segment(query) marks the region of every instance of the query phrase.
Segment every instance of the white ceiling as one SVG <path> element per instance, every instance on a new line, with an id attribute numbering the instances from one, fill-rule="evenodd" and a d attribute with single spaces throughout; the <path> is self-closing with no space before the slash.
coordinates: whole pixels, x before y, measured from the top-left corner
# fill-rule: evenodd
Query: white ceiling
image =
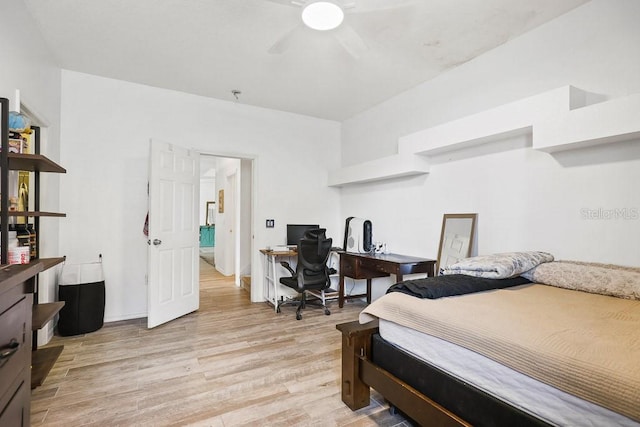
<path id="1" fill-rule="evenodd" d="M 215 98 L 335 120 L 344 120 L 393 96 L 426 81 L 562 14 L 589 0 L 357 0 L 354 8 L 348 10 L 342 27 L 326 32 L 318 32 L 300 25 L 300 6 L 291 5 L 288 0 L 23 0 L 36 20 L 60 67 L 71 70 L 186 92 Z M 351 55 L 338 40 L 347 36 L 350 29 L 360 36 L 366 47 Z M 237 102 L 230 91 L 242 90 Z"/>

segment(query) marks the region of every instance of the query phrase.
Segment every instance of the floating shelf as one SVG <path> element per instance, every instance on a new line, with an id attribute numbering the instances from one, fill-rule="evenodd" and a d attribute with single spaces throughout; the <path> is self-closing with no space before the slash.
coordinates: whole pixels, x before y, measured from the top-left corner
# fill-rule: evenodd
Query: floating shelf
<path id="1" fill-rule="evenodd" d="M 40 211 L 10 211 L 6 214 L 11 217 L 66 217 L 65 213 L 44 212 Z"/>
<path id="2" fill-rule="evenodd" d="M 66 169 L 42 155 L 38 154 L 26 154 L 8 153 L 8 162 L 10 170 L 36 171 L 43 172 L 66 173 Z"/>
<path id="3" fill-rule="evenodd" d="M 65 347 L 61 345 L 55 346 L 40 348 L 32 352 L 31 371 L 31 389 L 41 386 Z M 35 331 L 45 326 L 60 310 L 64 306 L 65 302 L 53 302 L 49 303 L 41 303 L 33 306 L 32 321 L 32 330 Z M 29 264 L 42 269 L 39 271 L 44 271 L 57 265 L 65 261 L 65 257 L 55 257 L 51 258 L 41 258 L 33 261 Z"/>
<path id="4" fill-rule="evenodd" d="M 31 264 L 38 264 L 42 265 L 42 270 L 40 271 L 45 271 L 54 266 L 60 264 L 65 261 L 66 257 L 54 257 L 52 258 L 40 258 L 32 261 Z"/>
<path id="5" fill-rule="evenodd" d="M 44 327 L 63 307 L 66 303 L 63 301 L 58 301 L 60 302 L 42 303 L 33 306 L 32 323 L 32 330 L 35 331 L 40 329 Z"/>
<path id="6" fill-rule="evenodd" d="M 429 166 L 426 158 L 412 154 L 399 154 L 343 168 L 330 172 L 328 183 L 329 186 L 338 187 L 351 184 L 370 182 L 394 178 L 427 174 L 429 171 Z"/>
<path id="7" fill-rule="evenodd" d="M 32 389 L 42 385 L 46 377 L 62 352 L 64 347 L 62 346 L 54 346 L 50 347 L 44 347 L 32 352 L 31 388 Z"/>
<path id="8" fill-rule="evenodd" d="M 533 136 L 533 149 L 549 152 L 555 152 L 626 141 L 640 138 L 640 94 L 635 94 L 567 111 L 560 115 L 552 117 L 535 125 Z"/>
<path id="9" fill-rule="evenodd" d="M 62 300 L 57 302 L 33 304 L 32 321 L 32 330 L 35 331 L 42 328 L 62 309 L 65 304 Z M 43 258 L 34 260 L 28 264 L 38 267 L 40 272 L 45 271 L 65 261 L 65 257 L 56 257 L 52 258 Z"/>
<path id="10" fill-rule="evenodd" d="M 440 125 L 400 138 L 399 143 L 399 153 L 408 152 L 430 156 L 521 135 L 532 134 L 532 148 L 540 151 L 553 152 L 624 141 L 640 138 L 640 94 L 634 94 L 586 106 L 587 92 L 571 86 L 561 88 L 488 110 Z"/>
<path id="11" fill-rule="evenodd" d="M 507 138 L 530 134 L 536 134 L 538 124 L 565 116 L 567 112 L 573 109 L 584 107 L 587 93 L 572 86 L 567 86 L 497 107 L 423 130 L 406 136 L 399 139 L 398 149 L 400 153 L 412 153 L 430 156 L 461 149 Z"/>
<path id="12" fill-rule="evenodd" d="M 635 94 L 587 105 L 588 92 L 571 86 L 566 86 L 439 125 L 399 138 L 397 155 L 384 158 L 340 169 L 330 174 L 329 187 L 428 173 L 429 169 L 427 158 L 445 153 L 520 136 L 532 135 L 531 145 L 533 149 L 551 153 L 561 151 L 632 140 L 640 138 L 640 94 Z"/>

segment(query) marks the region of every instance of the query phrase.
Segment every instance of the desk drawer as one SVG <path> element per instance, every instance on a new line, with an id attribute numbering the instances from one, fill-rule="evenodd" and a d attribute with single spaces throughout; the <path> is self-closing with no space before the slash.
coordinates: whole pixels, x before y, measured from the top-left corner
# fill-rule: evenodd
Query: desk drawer
<path id="1" fill-rule="evenodd" d="M 367 268 L 369 268 L 379 272 L 386 272 L 390 274 L 394 271 L 393 267 L 386 263 L 377 262 L 373 262 L 370 266 L 368 264 Z"/>
<path id="2" fill-rule="evenodd" d="M 31 295 L 21 295 L 14 303 L 0 314 L 0 324 L 2 327 L 0 330 L 0 396 L 6 392 L 8 387 L 24 368 L 30 366 L 31 348 L 31 324 L 30 320 L 31 312 Z"/>
<path id="3" fill-rule="evenodd" d="M 378 260 L 355 255 L 341 254 L 340 271 L 342 275 L 356 279 L 368 279 L 388 276 L 393 269 L 389 270 L 389 265 Z"/>
<path id="4" fill-rule="evenodd" d="M 435 261 L 429 262 L 410 264 L 406 264 L 402 266 L 401 270 L 402 274 L 407 274 L 426 273 L 430 276 L 434 276 Z"/>
<path id="5" fill-rule="evenodd" d="M 356 264 L 357 260 L 351 259 L 344 259 L 342 260 L 341 261 L 340 268 L 340 272 L 346 276 L 350 277 L 354 277 L 356 270 L 357 272 L 357 268 Z"/>

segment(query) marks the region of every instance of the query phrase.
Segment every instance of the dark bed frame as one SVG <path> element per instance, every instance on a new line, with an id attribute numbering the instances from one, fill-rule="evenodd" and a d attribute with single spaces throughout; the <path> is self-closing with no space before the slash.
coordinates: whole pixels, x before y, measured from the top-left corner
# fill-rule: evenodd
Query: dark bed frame
<path id="1" fill-rule="evenodd" d="M 422 362 L 385 341 L 378 335 L 378 321 L 362 324 L 356 321 L 337 325 L 336 328 L 342 332 L 342 378 L 341 387 L 342 401 L 354 411 L 370 405 L 370 388 L 374 388 L 395 408 L 419 425 L 439 427 L 455 427 L 476 425 L 497 426 L 549 426 L 546 422 L 508 404 L 432 366 Z"/>

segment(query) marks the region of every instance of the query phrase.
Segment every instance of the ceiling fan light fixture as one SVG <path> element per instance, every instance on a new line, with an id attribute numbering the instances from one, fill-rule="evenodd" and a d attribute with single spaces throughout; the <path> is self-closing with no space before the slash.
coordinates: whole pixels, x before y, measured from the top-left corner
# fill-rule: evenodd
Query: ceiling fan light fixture
<path id="1" fill-rule="evenodd" d="M 302 11 L 302 19 L 305 25 L 315 30 L 324 31 L 336 28 L 341 24 L 344 18 L 344 10 L 337 4 L 330 1 L 315 1 L 307 4 Z"/>

